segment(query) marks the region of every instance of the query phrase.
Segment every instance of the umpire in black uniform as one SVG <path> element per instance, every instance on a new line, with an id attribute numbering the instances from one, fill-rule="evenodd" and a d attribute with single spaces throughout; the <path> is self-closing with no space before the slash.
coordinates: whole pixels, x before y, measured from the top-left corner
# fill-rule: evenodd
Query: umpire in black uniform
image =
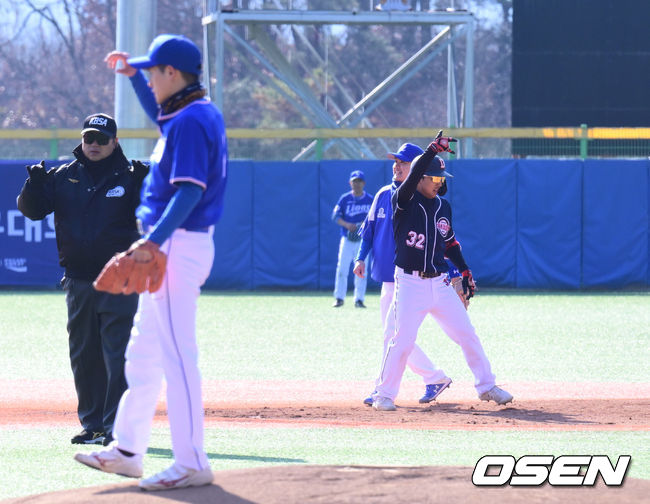
<path id="1" fill-rule="evenodd" d="M 53 211 L 60 265 L 65 269 L 62 286 L 66 294 L 70 359 L 78 400 L 78 415 L 83 431 L 71 439 L 73 444 L 108 444 L 112 439 L 112 427 L 120 398 L 127 387 L 124 372 L 125 352 L 138 302 L 138 295 L 123 296 L 94 291 L 92 283 L 108 260 L 116 253 L 126 249 L 140 237 L 136 225 L 135 210 L 139 203 L 141 183 L 149 168 L 136 161 L 129 163 L 118 142 L 116 122 L 107 114 L 92 114 L 84 120 L 81 144 L 73 150 L 75 161 L 46 171 L 43 163 L 26 167 L 29 175 L 17 199 L 18 209 L 31 220 L 41 220 Z"/>

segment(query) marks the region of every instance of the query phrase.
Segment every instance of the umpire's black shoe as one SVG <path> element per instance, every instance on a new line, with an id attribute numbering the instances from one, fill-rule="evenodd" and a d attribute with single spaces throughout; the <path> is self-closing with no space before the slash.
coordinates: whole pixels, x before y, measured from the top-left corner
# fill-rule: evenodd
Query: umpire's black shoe
<path id="1" fill-rule="evenodd" d="M 83 430 L 78 434 L 71 439 L 71 444 L 102 444 L 105 438 L 104 432 L 100 431 L 91 431 Z"/>
<path id="2" fill-rule="evenodd" d="M 112 435 L 112 433 L 106 433 L 102 442 L 103 446 L 108 446 L 114 439 Z"/>
<path id="3" fill-rule="evenodd" d="M 366 308 L 366 307 L 362 300 L 356 300 L 355 303 L 355 307 L 358 308 Z"/>
<path id="4" fill-rule="evenodd" d="M 337 298 L 332 306 L 333 307 L 337 308 L 343 306 L 344 302 L 343 299 L 341 299 Z"/>

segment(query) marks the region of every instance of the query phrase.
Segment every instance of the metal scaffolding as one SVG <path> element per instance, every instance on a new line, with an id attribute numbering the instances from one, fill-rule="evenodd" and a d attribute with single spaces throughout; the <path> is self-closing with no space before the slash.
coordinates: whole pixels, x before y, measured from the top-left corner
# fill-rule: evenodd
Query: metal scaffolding
<path id="1" fill-rule="evenodd" d="M 223 109 L 225 34 L 232 41 L 234 50 L 238 51 L 248 65 L 268 70 L 263 75 L 278 92 L 318 127 L 327 128 L 353 128 L 358 126 L 373 127 L 368 118 L 373 111 L 439 54 L 447 48 L 447 127 L 473 128 L 474 76 L 474 40 L 475 20 L 472 13 L 465 11 L 342 11 L 276 10 L 221 10 L 219 2 L 205 1 L 204 6 L 204 82 L 214 102 Z M 296 69 L 296 64 L 288 61 L 264 26 L 295 25 L 432 25 L 444 26 L 428 42 L 373 89 L 366 92 L 361 100 L 355 102 L 334 76 L 333 82 L 341 91 L 347 102 L 342 109 L 339 104 L 329 103 L 339 115 L 338 120 L 330 114 L 327 107 L 304 81 Z M 376 158 L 363 139 L 349 138 L 331 139 L 322 149 L 326 150 L 334 144 L 349 158 Z M 453 42 L 463 36 L 466 42 L 462 103 L 458 104 L 458 90 L 455 72 L 456 54 Z M 318 146 L 315 139 L 294 156 L 293 160 L 303 159 L 314 155 Z M 248 34 L 255 39 L 257 48 L 233 29 L 236 25 L 246 25 Z M 464 157 L 472 157 L 472 139 L 465 139 L 459 153 Z M 323 58 L 304 38 L 300 40 L 317 58 Z M 287 86 L 290 92 L 279 86 L 270 75 Z M 299 31 L 294 29 L 296 36 L 300 36 Z"/>

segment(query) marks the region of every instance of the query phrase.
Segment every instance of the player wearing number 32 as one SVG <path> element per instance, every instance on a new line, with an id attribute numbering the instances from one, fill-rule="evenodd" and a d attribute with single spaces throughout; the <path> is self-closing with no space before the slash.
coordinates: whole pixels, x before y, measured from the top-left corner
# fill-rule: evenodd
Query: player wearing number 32
<path id="1" fill-rule="evenodd" d="M 451 206 L 437 194 L 450 174 L 445 171 L 445 162 L 437 154 L 444 151 L 453 153 L 448 144 L 455 139 L 442 136 L 442 130 L 423 154 L 414 159 L 409 175 L 392 196 L 394 236 L 396 244 L 394 305 L 396 320 L 395 335 L 386 350 L 372 406 L 377 410 L 390 411 L 395 409 L 394 400 L 398 392 L 407 361 L 415 343 L 418 330 L 427 314 L 431 314 L 449 337 L 461 347 L 466 361 L 475 378 L 475 387 L 481 400 L 494 400 L 498 405 L 512 401 L 512 396 L 495 385 L 495 377 L 481 343 L 471 323 L 464 305 L 447 279 L 448 266 L 445 260 L 446 255 L 463 275 L 463 284 L 467 296 L 472 297 L 475 286 L 471 273 L 462 254 L 453 229 Z"/>
<path id="2" fill-rule="evenodd" d="M 385 352 L 388 344 L 394 336 L 395 322 L 393 299 L 394 291 L 394 270 L 395 243 L 393 235 L 392 209 L 391 196 L 407 177 L 413 159 L 424 152 L 420 147 L 411 143 L 404 143 L 396 153 L 387 153 L 394 160 L 392 184 L 383 187 L 377 192 L 368 215 L 361 228 L 362 243 L 356 258 L 354 270 L 355 275 L 365 277 L 366 271 L 365 260 L 372 249 L 371 275 L 374 280 L 381 283 L 380 315 L 384 332 L 384 343 L 382 356 Z M 408 366 L 424 380 L 426 387 L 425 394 L 420 398 L 419 403 L 428 403 L 434 400 L 448 387 L 452 380 L 432 362 L 418 345 L 414 343 L 413 350 L 407 360 Z M 368 407 L 372 405 L 375 391 L 363 401 Z"/>
<path id="3" fill-rule="evenodd" d="M 193 42 L 181 35 L 159 35 L 151 44 L 147 55 L 133 58 L 122 52 L 112 52 L 105 58 L 108 66 L 128 77 L 147 115 L 158 124 L 161 135 L 152 153 L 150 173 L 143 182 L 141 203 L 136 212 L 145 233 L 144 238 L 130 248 L 142 256 L 153 247 L 165 253 L 167 265 L 160 288 L 141 293 L 133 330 L 126 354 L 126 374 L 128 387 L 119 404 L 114 430 L 115 442 L 106 450 L 89 454 L 77 453 L 75 460 L 100 470 L 132 477 L 141 477 L 143 468 L 143 457 L 147 450 L 157 401 L 164 377 L 167 384 L 167 408 L 175 462 L 166 470 L 140 481 L 139 486 L 145 490 L 159 490 L 208 484 L 214 479 L 204 448 L 203 408 L 196 336 L 196 310 L 200 288 L 210 273 L 214 256 L 213 229 L 222 212 L 227 172 L 227 146 L 224 122 L 220 111 L 207 99 L 198 79 L 201 72 L 201 52 Z M 139 68 L 148 71 L 148 82 Z"/>

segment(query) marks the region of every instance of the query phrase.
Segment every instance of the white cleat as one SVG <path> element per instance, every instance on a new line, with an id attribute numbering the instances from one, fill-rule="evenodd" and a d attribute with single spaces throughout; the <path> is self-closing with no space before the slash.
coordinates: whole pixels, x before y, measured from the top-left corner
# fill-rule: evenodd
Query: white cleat
<path id="1" fill-rule="evenodd" d="M 164 490 L 188 487 L 193 486 L 201 486 L 211 484 L 214 478 L 213 472 L 209 467 L 201 470 L 197 470 L 186 468 L 175 463 L 167 469 L 149 478 L 144 479 L 140 481 L 139 486 L 142 490 Z"/>
<path id="2" fill-rule="evenodd" d="M 116 446 L 112 446 L 103 450 L 89 453 L 77 453 L 73 456 L 75 460 L 90 467 L 104 472 L 117 474 L 125 477 L 140 478 L 142 475 L 142 464 L 143 456 L 138 454 L 128 457 L 119 452 Z"/>
<path id="3" fill-rule="evenodd" d="M 492 389 L 479 395 L 479 399 L 483 401 L 495 401 L 499 405 L 503 405 L 513 401 L 513 397 L 511 394 L 495 385 Z"/>
<path id="4" fill-rule="evenodd" d="M 375 410 L 380 411 L 395 411 L 396 407 L 392 399 L 385 397 L 378 396 L 374 397 L 372 406 Z"/>

